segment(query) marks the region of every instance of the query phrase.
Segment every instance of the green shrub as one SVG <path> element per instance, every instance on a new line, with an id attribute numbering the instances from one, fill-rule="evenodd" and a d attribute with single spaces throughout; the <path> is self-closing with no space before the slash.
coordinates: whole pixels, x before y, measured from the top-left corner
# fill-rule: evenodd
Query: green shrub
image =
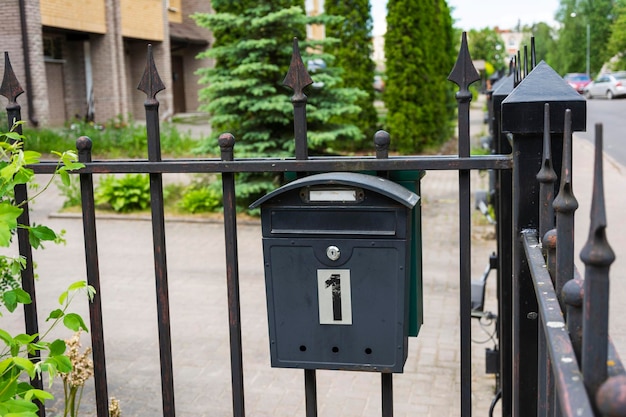
<path id="1" fill-rule="evenodd" d="M 184 211 L 192 214 L 199 213 L 207 213 L 219 211 L 222 205 L 222 190 L 213 184 L 220 185 L 217 182 L 212 184 L 199 186 L 192 185 L 189 189 L 187 189 L 179 203 L 180 208 Z"/>
<path id="2" fill-rule="evenodd" d="M 108 175 L 102 177 L 95 191 L 95 204 L 100 205 L 111 207 L 114 211 L 122 213 L 145 210 L 150 207 L 150 185 L 149 176 L 145 174 L 127 174 L 120 177 Z"/>
<path id="3" fill-rule="evenodd" d="M 71 177 L 69 182 L 67 184 L 61 181 L 57 181 L 56 184 L 59 191 L 64 198 L 62 208 L 79 207 L 82 205 L 80 185 L 79 181 L 77 177 Z"/>
<path id="4" fill-rule="evenodd" d="M 47 152 L 52 149 L 61 149 L 74 148 L 76 139 L 81 136 L 88 136 L 93 142 L 92 154 L 101 158 L 147 158 L 147 134 L 145 125 L 138 123 L 131 119 L 127 122 L 119 115 L 102 125 L 78 120 L 72 122 L 63 128 L 32 128 L 25 126 L 25 135 L 29 137 L 29 141 L 25 145 L 26 149 L 41 152 Z M 164 155 L 177 156 L 193 155 L 192 150 L 198 146 L 198 142 L 188 134 L 179 132 L 173 124 L 167 123 L 161 123 L 160 129 L 161 139 L 161 150 Z"/>

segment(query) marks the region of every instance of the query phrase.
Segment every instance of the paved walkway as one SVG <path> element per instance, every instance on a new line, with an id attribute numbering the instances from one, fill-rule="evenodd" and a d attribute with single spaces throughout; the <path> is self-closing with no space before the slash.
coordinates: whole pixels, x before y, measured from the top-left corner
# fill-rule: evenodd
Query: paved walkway
<path id="1" fill-rule="evenodd" d="M 222 224 L 167 222 L 166 238 L 170 291 L 177 416 L 232 416 L 231 407 L 228 328 Z M 458 226 L 457 173 L 430 171 L 422 181 L 425 318 L 419 337 L 410 339 L 409 352 L 404 374 L 394 375 L 395 416 L 459 416 Z M 151 226 L 146 221 L 98 220 L 97 225 L 102 286 L 109 394 L 119 399 L 124 416 L 155 416 L 161 413 L 160 387 Z M 248 416 L 288 417 L 305 415 L 303 371 L 299 370 L 274 369 L 269 366 L 269 356 L 260 226 L 239 224 L 239 245 L 246 410 Z M 57 296 L 68 284 L 85 277 L 82 223 L 79 219 L 47 217 L 61 206 L 61 197 L 48 195 L 34 206 L 32 220 L 66 231 L 67 244 L 35 252 L 39 278 L 37 290 L 42 323 L 46 312 L 54 309 Z M 318 371 L 318 407 L 320 416 L 380 416 L 380 375 L 358 372 Z M 621 218 L 626 202 L 624 167 L 608 163 L 605 167 L 608 202 L 609 239 L 618 257 L 612 269 L 611 330 L 619 349 L 626 350 L 626 333 L 617 320 L 625 310 L 621 301 L 626 297 L 626 227 Z M 494 346 L 489 336 L 494 326 L 483 328 L 473 319 L 473 414 L 486 416 L 494 393 L 495 379 L 484 372 L 484 350 Z M 575 140 L 575 191 L 581 207 L 577 213 L 576 238 L 578 251 L 586 238 L 590 196 L 591 145 L 581 140 Z M 488 237 L 493 229 L 476 213 L 473 235 L 473 277 L 478 279 L 496 242 Z M 488 280 L 487 309 L 495 312 L 495 278 Z M 84 399 L 84 416 L 94 415 L 92 388 L 89 384 Z M 487 188 L 487 177 L 473 172 L 472 182 L 475 190 Z M 473 112 L 474 132 L 481 130 L 482 113 Z M 76 301 L 75 307 L 87 317 L 86 302 Z M 49 407 L 49 416 L 60 415 L 53 402 Z"/>

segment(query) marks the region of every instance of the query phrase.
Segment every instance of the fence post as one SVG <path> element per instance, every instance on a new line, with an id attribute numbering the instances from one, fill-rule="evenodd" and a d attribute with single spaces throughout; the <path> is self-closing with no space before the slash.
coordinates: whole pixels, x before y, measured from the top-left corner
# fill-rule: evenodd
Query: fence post
<path id="1" fill-rule="evenodd" d="M 566 107 L 574 110 L 574 130 L 583 130 L 586 122 L 586 102 L 580 95 L 570 88 L 557 73 L 544 62 L 541 62 L 524 78 L 502 103 L 502 131 L 513 134 L 513 143 L 512 148 L 514 161 L 513 178 L 513 298 L 512 303 L 513 315 L 512 319 L 513 333 L 513 389 L 512 414 L 516 416 L 528 416 L 537 414 L 538 347 L 538 309 L 532 280 L 520 237 L 521 232 L 528 229 L 539 230 L 539 185 L 535 178 L 541 168 L 542 160 L 545 103 L 550 103 L 550 132 L 552 136 L 552 154 L 556 164 L 560 164 L 562 153 L 562 142 L 559 134 L 563 132 L 564 114 Z M 556 172 L 560 172 L 560 166 L 556 166 Z"/>
<path id="2" fill-rule="evenodd" d="M 500 387 L 502 398 L 502 416 L 512 416 L 512 282 L 510 278 L 512 274 L 512 172 L 508 170 L 497 170 L 494 200 L 495 204 L 498 263 L 497 273 L 498 291 L 498 321 L 500 357 Z M 495 154 L 511 155 L 512 149 L 507 137 L 501 130 L 501 103 L 513 91 L 514 76 L 510 74 L 494 84 L 492 96 L 493 115 L 492 126 Z"/>

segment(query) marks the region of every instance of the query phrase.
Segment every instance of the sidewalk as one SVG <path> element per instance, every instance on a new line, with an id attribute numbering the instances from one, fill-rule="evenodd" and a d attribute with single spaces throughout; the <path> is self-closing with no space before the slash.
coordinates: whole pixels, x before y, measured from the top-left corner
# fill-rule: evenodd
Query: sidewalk
<path id="1" fill-rule="evenodd" d="M 230 370 L 223 234 L 222 224 L 167 222 L 166 227 L 177 416 L 231 417 Z M 408 359 L 403 374 L 394 375 L 394 416 L 460 416 L 459 357 L 458 175 L 456 171 L 429 171 L 422 181 L 424 285 L 424 323 L 418 337 L 410 339 Z M 109 394 L 120 400 L 123 416 L 155 416 L 161 413 L 160 387 L 151 224 L 145 221 L 99 220 L 97 225 L 109 388 Z M 270 368 L 260 225 L 238 225 L 246 410 L 247 416 L 288 417 L 305 415 L 303 371 Z M 61 199 L 49 195 L 35 206 L 30 220 L 66 231 L 67 246 L 50 246 L 35 253 L 40 278 L 37 289 L 42 326 L 47 312 L 55 308 L 58 295 L 70 283 L 84 278 L 84 253 L 81 219 L 49 218 L 49 214 L 60 207 Z M 318 409 L 320 416 L 380 416 L 380 375 L 360 372 L 317 371 Z M 626 193 L 621 192 L 626 173 L 622 167 L 609 163 L 605 164 L 609 240 L 618 257 L 612 269 L 611 330 L 619 351 L 626 352 L 626 330 L 616 321 L 626 310 L 619 302 L 626 296 L 626 254 L 625 225 L 617 220 L 626 203 Z M 494 392 L 495 378 L 484 373 L 484 350 L 494 346 L 488 334 L 494 330 L 493 325 L 484 329 L 472 319 L 473 414 L 486 417 Z M 576 245 L 579 252 L 586 238 L 591 190 L 591 144 L 575 139 L 575 190 L 580 206 L 577 216 Z M 473 230 L 472 267 L 474 280 L 481 275 L 496 244 L 489 237 L 492 228 L 476 213 Z M 485 310 L 496 311 L 495 278 L 493 274 L 488 281 Z M 93 385 L 88 385 L 84 397 L 84 416 L 94 416 Z M 487 188 L 487 176 L 472 172 L 473 191 Z M 472 110 L 472 132 L 482 131 L 482 109 Z M 87 318 L 87 303 L 77 302 L 75 307 Z M 60 415 L 54 404 L 49 404 L 48 416 Z"/>

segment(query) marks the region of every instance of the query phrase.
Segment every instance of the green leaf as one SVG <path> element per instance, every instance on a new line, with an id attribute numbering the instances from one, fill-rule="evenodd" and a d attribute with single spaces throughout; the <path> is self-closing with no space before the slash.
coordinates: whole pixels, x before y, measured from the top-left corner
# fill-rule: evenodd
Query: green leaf
<path id="1" fill-rule="evenodd" d="M 10 399 L 4 402 L 4 406 L 6 407 L 9 412 L 2 417 L 37 417 L 38 406 L 32 402 L 22 399 Z"/>
<path id="2" fill-rule="evenodd" d="M 17 295 L 12 291 L 14 290 L 10 290 L 5 292 L 2 294 L 2 300 L 5 306 L 9 312 L 14 312 L 17 307 Z"/>
<path id="3" fill-rule="evenodd" d="M 23 211 L 23 209 L 16 207 L 11 204 L 7 202 L 0 202 L 0 246 L 8 247 L 12 236 L 11 232 L 17 228 L 17 219 Z"/>
<path id="4" fill-rule="evenodd" d="M 41 247 L 41 241 L 53 241 L 57 239 L 57 234 L 53 230 L 46 226 L 38 225 L 28 228 L 29 232 L 29 239 L 30 243 L 33 248 L 37 249 Z"/>
<path id="5" fill-rule="evenodd" d="M 19 382 L 17 387 L 17 391 L 16 394 L 20 396 L 29 390 L 34 389 L 34 388 L 30 383 L 26 382 Z"/>
<path id="6" fill-rule="evenodd" d="M 28 373 L 28 374 L 31 378 L 35 376 L 35 365 L 28 359 L 17 356 L 13 357 L 13 359 L 14 364 L 17 366 L 21 369 Z"/>
<path id="7" fill-rule="evenodd" d="M 73 291 L 85 288 L 87 287 L 87 282 L 85 281 L 77 281 L 69 285 L 67 292 L 68 291 Z"/>
<path id="8" fill-rule="evenodd" d="M 60 339 L 58 339 L 54 341 L 49 345 L 49 351 L 51 356 L 55 356 L 64 354 L 66 349 L 66 342 Z"/>
<path id="9" fill-rule="evenodd" d="M 5 343 L 7 345 L 11 345 L 9 344 L 13 343 L 13 339 L 9 333 L 2 329 L 0 329 L 0 339 L 2 339 Z"/>
<path id="10" fill-rule="evenodd" d="M 32 300 L 29 294 L 20 288 L 16 288 L 11 290 L 6 291 L 2 294 L 2 298 L 6 308 L 12 313 L 16 308 L 18 303 L 25 304 L 30 304 Z"/>
<path id="11" fill-rule="evenodd" d="M 24 160 L 24 164 L 28 165 L 33 164 L 39 163 L 40 161 L 41 154 L 39 152 L 31 151 L 24 151 L 24 156 L 23 154 Z"/>
<path id="12" fill-rule="evenodd" d="M 63 321 L 64 325 L 69 329 L 74 331 L 78 331 L 82 329 L 88 332 L 88 329 L 81 316 L 75 313 L 69 313 L 64 316 Z"/>
<path id="13" fill-rule="evenodd" d="M 38 334 L 31 335 L 25 334 L 19 334 L 14 337 L 15 342 L 20 343 L 18 344 L 26 345 L 32 342 L 37 338 Z"/>
<path id="14" fill-rule="evenodd" d="M 46 400 L 50 400 L 55 399 L 53 395 L 45 391 L 38 389 L 33 389 L 26 391 L 24 394 L 24 399 L 28 401 L 33 401 L 31 400 L 36 399 L 42 402 Z"/>
<path id="15" fill-rule="evenodd" d="M 5 378 L 5 374 L 10 367 L 13 363 L 12 358 L 8 358 L 0 362 L 0 388 Z"/>
<path id="16" fill-rule="evenodd" d="M 56 309 L 52 311 L 51 311 L 46 321 L 53 320 L 57 319 L 64 316 L 64 312 L 60 309 Z"/>
<path id="17" fill-rule="evenodd" d="M 59 170 L 58 173 L 60 177 L 63 184 L 64 185 L 67 187 L 71 186 L 71 180 L 69 174 L 64 170 Z"/>
<path id="18" fill-rule="evenodd" d="M 20 141 L 23 140 L 24 136 L 14 131 L 12 132 L 3 133 L 3 134 L 7 139 L 11 139 L 16 141 Z"/>
<path id="19" fill-rule="evenodd" d="M 69 291 L 65 291 L 60 294 L 59 299 L 58 301 L 60 305 L 64 305 L 64 304 L 66 300 L 68 295 L 69 295 Z"/>
<path id="20" fill-rule="evenodd" d="M 57 355 L 59 356 L 50 357 L 45 360 L 45 364 L 48 365 L 48 372 L 56 373 L 56 369 L 58 372 L 65 373 L 72 371 L 72 365 L 71 361 L 68 356 L 62 355 Z"/>
<path id="21" fill-rule="evenodd" d="M 9 401 L 15 396 L 18 388 L 18 381 L 14 378 L 0 380 L 0 402 L 4 402 Z"/>

